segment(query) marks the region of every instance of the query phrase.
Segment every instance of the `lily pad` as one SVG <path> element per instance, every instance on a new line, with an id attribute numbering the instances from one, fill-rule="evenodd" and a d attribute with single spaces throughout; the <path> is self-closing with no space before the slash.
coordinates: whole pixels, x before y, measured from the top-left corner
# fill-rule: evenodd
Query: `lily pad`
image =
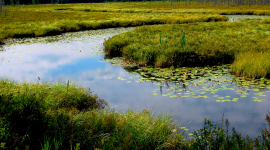
<path id="1" fill-rule="evenodd" d="M 254 100 L 252 101 L 259 102 L 263 102 L 263 100 Z"/>

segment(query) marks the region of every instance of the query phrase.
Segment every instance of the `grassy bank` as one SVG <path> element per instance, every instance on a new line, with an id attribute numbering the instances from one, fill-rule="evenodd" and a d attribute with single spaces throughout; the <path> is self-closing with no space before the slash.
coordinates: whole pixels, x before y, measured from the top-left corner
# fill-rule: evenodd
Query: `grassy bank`
<path id="1" fill-rule="evenodd" d="M 162 114 L 155 117 L 145 109 L 137 113 L 131 110 L 124 114 L 110 110 L 100 108 L 106 107 L 106 102 L 102 99 L 100 99 L 89 91 L 82 88 L 76 87 L 72 84 L 43 84 L 23 83 L 19 84 L 8 80 L 1 80 L 0 83 L 0 113 L 0 132 L 1 134 L 0 139 L 1 147 L 5 149 L 39 149 L 50 146 L 57 149 L 74 149 L 76 148 L 85 149 L 155 149 L 165 147 L 181 146 L 183 130 L 171 120 L 171 116 Z"/>
<path id="2" fill-rule="evenodd" d="M 238 76 L 243 76 L 257 78 L 265 77 L 268 78 L 270 77 L 270 63 L 269 59 L 270 57 L 270 53 L 269 51 L 265 52 L 253 52 L 255 51 L 251 52 L 242 53 L 236 56 L 236 59 L 232 65 L 232 71 Z"/>
<path id="3" fill-rule="evenodd" d="M 45 150 L 54 149 L 56 150 L 61 149 L 91 149 L 95 150 L 102 149 L 106 150 L 111 149 L 188 149 L 228 149 L 264 149 L 269 148 L 269 141 L 270 133 L 265 128 L 257 139 L 251 139 L 248 137 L 242 137 L 234 128 L 232 132 L 229 131 L 229 123 L 227 119 L 223 126 L 213 125 L 210 120 L 205 119 L 203 128 L 188 136 L 184 134 L 186 129 L 173 122 L 171 115 L 167 115 L 163 114 L 155 115 L 145 109 L 138 112 L 129 110 L 124 114 L 108 109 L 101 109 L 106 106 L 106 102 L 90 92 L 73 84 L 44 84 L 22 83 L 18 84 L 13 81 L 1 79 L 0 82 L 0 110 L 0 141 L 2 149 L 41 149 Z M 265 120 L 270 123 L 268 114 Z"/>
<path id="4" fill-rule="evenodd" d="M 117 56 L 121 55 L 133 61 L 137 61 L 140 65 L 151 65 L 156 67 L 177 66 L 198 66 L 222 64 L 235 62 L 237 56 L 239 62 L 244 58 L 239 58 L 241 53 L 243 57 L 248 57 L 245 52 L 250 52 L 254 53 L 261 52 L 267 53 L 270 48 L 268 43 L 269 43 L 269 19 L 263 19 L 261 20 L 246 20 L 234 22 L 199 23 L 195 23 L 186 25 L 174 25 L 152 26 L 145 26 L 138 28 L 133 31 L 121 34 L 113 37 L 104 43 L 105 49 L 109 55 Z M 242 72 L 239 74 L 251 77 L 265 77 L 269 74 L 269 70 L 265 69 L 265 73 L 261 74 L 253 73 L 255 74 L 246 74 L 246 72 Z M 265 68 L 264 64 L 270 60 L 265 59 L 264 63 L 251 64 L 256 68 L 260 67 Z M 248 69 L 251 67 L 245 66 L 240 69 Z M 235 63 L 233 68 L 237 68 Z M 255 58 L 260 60 L 260 57 Z"/>

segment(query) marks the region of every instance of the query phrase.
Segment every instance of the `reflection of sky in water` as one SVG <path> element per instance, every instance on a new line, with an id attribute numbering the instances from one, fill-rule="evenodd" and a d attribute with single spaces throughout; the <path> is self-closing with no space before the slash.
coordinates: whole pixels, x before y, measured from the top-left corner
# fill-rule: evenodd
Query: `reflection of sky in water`
<path id="1" fill-rule="evenodd" d="M 222 96 L 229 96 L 232 98 L 241 98 L 236 102 L 231 102 L 217 103 L 213 93 L 205 93 L 210 98 L 177 97 L 173 98 L 161 95 L 168 92 L 168 87 L 162 85 L 161 90 L 157 90 L 157 96 L 153 95 L 153 91 L 161 86 L 153 84 L 153 82 L 135 82 L 139 78 L 133 73 L 129 73 L 121 67 L 112 66 L 110 63 L 100 61 L 105 57 L 96 53 L 103 49 L 102 41 L 113 34 L 106 34 L 60 41 L 53 43 L 22 44 L 18 45 L 4 46 L 5 51 L 0 53 L 0 76 L 10 78 L 19 81 L 27 81 L 38 82 L 38 76 L 44 82 L 57 82 L 70 80 L 85 87 L 89 87 L 91 90 L 109 103 L 111 107 L 124 112 L 131 107 L 136 110 L 145 109 L 156 111 L 156 113 L 160 112 L 173 114 L 174 118 L 178 120 L 181 125 L 185 125 L 192 130 L 202 128 L 204 118 L 209 118 L 214 122 L 221 123 L 222 115 L 224 112 L 225 118 L 229 119 L 231 126 L 244 135 L 248 134 L 252 137 L 259 135 L 261 130 L 268 125 L 264 119 L 269 108 L 269 101 L 265 100 L 261 103 L 251 101 L 255 91 L 250 91 L 248 97 L 242 98 L 232 90 L 227 90 L 217 91 L 215 94 Z M 202 86 L 195 87 L 191 85 L 187 89 L 192 89 L 195 94 L 200 94 Z M 228 88 L 240 89 L 234 84 L 228 83 Z M 175 83 L 169 83 L 168 86 L 175 87 Z M 127 80 L 116 80 L 119 76 Z M 216 84 L 209 81 L 207 85 Z M 217 85 L 216 88 L 219 88 L 223 85 Z M 127 81 L 133 81 L 128 84 Z"/>
<path id="2" fill-rule="evenodd" d="M 229 21 L 235 21 L 243 19 L 248 19 L 246 18 L 251 19 L 257 19 L 270 18 L 269 16 L 265 16 L 253 15 L 224 15 L 227 16 L 229 19 Z"/>

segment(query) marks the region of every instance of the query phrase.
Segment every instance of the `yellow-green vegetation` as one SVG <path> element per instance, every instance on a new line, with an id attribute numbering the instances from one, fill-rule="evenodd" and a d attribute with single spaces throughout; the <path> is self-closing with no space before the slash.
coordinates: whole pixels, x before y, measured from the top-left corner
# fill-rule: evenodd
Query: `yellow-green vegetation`
<path id="1" fill-rule="evenodd" d="M 269 57 L 270 59 L 270 54 L 269 50 L 265 52 L 256 52 L 252 51 L 252 52 L 241 53 L 237 55 L 235 60 L 233 64 L 232 65 L 232 70 L 236 75 L 240 76 L 244 76 L 256 78 L 264 77 L 269 78 L 270 74 L 270 62 Z M 268 45 L 270 41 L 270 40 L 268 40 Z"/>
<path id="2" fill-rule="evenodd" d="M 55 4 L 51 5 L 16 6 L 4 7 L 10 11 L 0 13 L 0 40 L 13 37 L 33 37 L 59 34 L 64 32 L 91 29 L 118 27 L 136 26 L 154 24 L 178 24 L 196 22 L 223 21 L 228 19 L 227 18 L 216 13 L 203 13 L 191 10 L 191 12 L 185 13 L 183 11 L 173 12 L 179 8 L 168 11 L 155 11 L 159 8 L 152 8 L 148 9 L 144 8 L 139 8 L 143 5 L 149 6 L 155 3 L 117 3 L 117 5 L 113 3 L 105 3 L 103 4 L 81 4 L 75 4 L 71 6 L 70 4 L 61 5 L 59 6 Z M 158 4 L 162 7 L 162 2 Z"/>
<path id="3" fill-rule="evenodd" d="M 75 4 L 53 4 L 9 6 L 10 7 L 4 6 L 8 11 L 0 13 L 0 41 L 7 38 L 18 37 L 33 37 L 59 34 L 64 32 L 90 29 L 118 27 L 136 26 L 154 24 L 177 24 L 197 22 L 222 21 L 227 20 L 225 16 L 220 16 L 220 14 L 244 14 L 265 15 L 269 15 L 270 11 L 268 5 L 244 5 L 238 6 L 234 4 L 228 6 L 224 4 L 222 5 L 216 6 L 210 3 L 207 4 L 194 2 L 173 2 L 172 7 L 170 2 L 166 1 L 162 2 L 133 2 L 103 3 Z"/>
<path id="4" fill-rule="evenodd" d="M 147 149 L 168 148 L 179 147 L 183 145 L 183 134 L 185 130 L 173 122 L 170 115 L 159 115 L 155 117 L 145 109 L 137 113 L 131 110 L 124 114 L 112 110 L 104 109 L 99 109 L 106 107 L 106 102 L 91 93 L 91 92 L 79 87 L 76 88 L 74 84 L 50 84 L 16 83 L 12 81 L 1 79 L 0 84 L 0 138 L 1 148 L 8 149 L 38 149 L 50 145 L 59 149 L 71 149 L 79 146 L 82 149 Z"/>
<path id="5" fill-rule="evenodd" d="M 246 52 L 251 52 L 255 53 L 260 52 L 268 53 L 270 48 L 269 43 L 270 40 L 269 35 L 270 28 L 269 23 L 269 19 L 264 19 L 260 20 L 246 20 L 234 22 L 198 23 L 179 25 L 146 26 L 141 27 L 129 32 L 115 36 L 105 42 L 105 50 L 107 50 L 110 55 L 121 55 L 142 65 L 152 65 L 156 67 L 175 66 L 191 66 L 212 65 L 228 63 L 232 63 L 238 55 L 240 53 L 242 57 L 237 60 L 243 64 L 242 60 Z M 266 69 L 264 64 L 270 60 L 265 60 L 264 63 L 258 63 L 264 60 L 260 60 L 257 64 L 264 68 L 266 72 L 258 74 L 256 73 L 246 74 L 250 71 L 241 71 L 247 69 L 252 69 L 246 64 L 237 69 L 239 74 L 251 77 L 264 77 L 269 74 L 269 70 Z M 237 68 L 235 63 L 233 68 Z M 254 68 L 258 68 L 258 66 L 254 66 Z M 257 57 L 256 60 L 261 58 Z"/>

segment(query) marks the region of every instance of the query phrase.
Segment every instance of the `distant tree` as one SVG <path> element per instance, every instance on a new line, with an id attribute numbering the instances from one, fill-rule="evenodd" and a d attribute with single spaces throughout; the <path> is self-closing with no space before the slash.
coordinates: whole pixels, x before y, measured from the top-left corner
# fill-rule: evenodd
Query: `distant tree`
<path id="1" fill-rule="evenodd" d="M 2 6 L 3 4 L 2 0 L 0 0 L 0 14 L 3 10 L 3 6 Z"/>

